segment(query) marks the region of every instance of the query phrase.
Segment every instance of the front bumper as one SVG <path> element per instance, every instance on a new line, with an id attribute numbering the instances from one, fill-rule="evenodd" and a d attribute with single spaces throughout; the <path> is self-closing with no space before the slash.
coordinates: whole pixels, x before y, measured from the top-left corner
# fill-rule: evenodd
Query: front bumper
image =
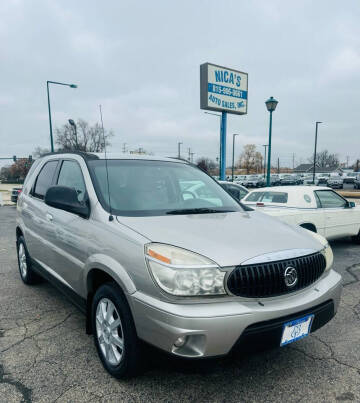
<path id="1" fill-rule="evenodd" d="M 176 355 L 190 358 L 218 356 L 227 354 L 234 346 L 242 343 L 242 337 L 247 334 L 249 329 L 263 323 L 280 318 L 280 323 L 287 322 L 300 313 L 309 311 L 330 301 L 333 305 L 333 314 L 335 314 L 339 305 L 342 287 L 341 282 L 341 277 L 335 270 L 331 270 L 311 286 L 296 293 L 274 298 L 265 298 L 253 300 L 236 298 L 222 302 L 214 302 L 187 304 L 174 304 L 158 300 L 139 292 L 135 293 L 129 297 L 138 336 L 145 341 L 159 348 Z M 187 336 L 185 345 L 177 347 L 173 344 L 181 336 Z"/>

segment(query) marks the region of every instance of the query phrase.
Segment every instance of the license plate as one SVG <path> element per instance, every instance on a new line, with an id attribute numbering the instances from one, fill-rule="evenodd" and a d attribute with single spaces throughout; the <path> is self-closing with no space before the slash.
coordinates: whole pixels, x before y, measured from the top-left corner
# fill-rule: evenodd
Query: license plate
<path id="1" fill-rule="evenodd" d="M 283 346 L 298 340 L 305 337 L 309 335 L 314 316 L 315 315 L 308 315 L 308 316 L 289 322 L 285 323 L 283 327 L 283 331 L 280 346 Z"/>

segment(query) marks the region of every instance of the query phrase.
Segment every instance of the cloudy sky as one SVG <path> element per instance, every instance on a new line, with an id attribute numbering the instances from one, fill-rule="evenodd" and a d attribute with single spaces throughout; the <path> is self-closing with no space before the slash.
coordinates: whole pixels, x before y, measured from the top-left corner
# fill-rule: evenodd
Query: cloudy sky
<path id="1" fill-rule="evenodd" d="M 0 2 L 1 77 L 0 82 L 0 157 L 29 155 L 36 146 L 49 147 L 49 132 L 46 91 L 46 80 L 76 83 L 79 89 L 56 86 L 51 88 L 53 125 L 58 128 L 70 118 L 83 118 L 93 124 L 99 120 L 98 105 L 102 103 L 105 127 L 115 131 L 111 151 L 120 151 L 124 142 L 131 149 L 142 147 L 159 155 L 176 155 L 178 141 L 183 142 L 184 153 L 190 146 L 196 157 L 207 156 L 214 158 L 218 155 L 219 137 L 219 118 L 203 113 L 199 106 L 199 64 L 209 62 L 249 72 L 249 107 L 247 116 L 228 116 L 228 164 L 231 156 L 231 133 L 240 133 L 237 139 L 237 155 L 244 144 L 255 143 L 261 152 L 267 140 L 268 116 L 264 102 L 270 95 L 280 100 L 273 121 L 273 158 L 279 157 L 282 165 L 291 166 L 293 153 L 296 163 L 305 162 L 312 152 L 316 119 L 324 122 L 319 128 L 319 148 L 338 153 L 343 162 L 348 155 L 350 162 L 360 157 L 359 137 L 360 133 L 360 1 L 293 1 L 283 0 L 231 1 L 191 0 L 93 1 L 7 0 Z"/>

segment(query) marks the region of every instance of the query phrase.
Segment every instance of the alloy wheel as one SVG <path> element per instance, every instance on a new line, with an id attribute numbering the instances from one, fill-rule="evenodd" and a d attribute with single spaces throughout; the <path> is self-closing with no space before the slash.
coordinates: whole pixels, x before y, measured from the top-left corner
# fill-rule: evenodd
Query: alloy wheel
<path id="1" fill-rule="evenodd" d="M 101 352 L 108 363 L 114 366 L 118 366 L 124 356 L 124 338 L 122 325 L 120 316 L 113 302 L 107 298 L 102 298 L 98 303 L 96 311 L 96 333 Z"/>
<path id="2" fill-rule="evenodd" d="M 19 256 L 19 263 L 21 275 L 24 278 L 26 278 L 27 272 L 27 258 L 25 248 L 22 242 L 21 244 L 20 242 L 18 254 Z"/>

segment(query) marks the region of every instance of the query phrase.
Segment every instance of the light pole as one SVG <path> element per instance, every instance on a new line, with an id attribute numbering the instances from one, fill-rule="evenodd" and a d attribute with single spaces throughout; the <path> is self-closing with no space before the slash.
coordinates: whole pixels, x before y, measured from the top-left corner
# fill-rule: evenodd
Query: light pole
<path id="1" fill-rule="evenodd" d="M 278 103 L 278 101 L 271 96 L 265 103 L 268 111 L 270 112 L 269 131 L 268 153 L 267 174 L 266 186 L 270 188 L 270 181 L 271 161 L 271 146 L 272 126 L 272 114 L 275 110 Z"/>
<path id="2" fill-rule="evenodd" d="M 50 101 L 49 88 L 49 84 L 53 84 L 67 86 L 71 88 L 77 88 L 77 85 L 58 82 L 52 81 L 47 81 L 47 87 L 48 107 L 49 120 L 50 132 L 50 138 L 51 148 L 51 152 L 54 152 L 54 145 L 53 140 L 52 125 L 51 112 Z"/>
<path id="3" fill-rule="evenodd" d="M 315 184 L 315 178 L 316 162 L 317 144 L 317 137 L 318 129 L 318 125 L 322 123 L 323 122 L 317 121 L 316 122 L 315 138 L 314 155 L 313 172 L 313 184 Z"/>
<path id="4" fill-rule="evenodd" d="M 77 127 L 76 124 L 73 119 L 69 119 L 68 121 L 71 126 L 73 127 L 75 136 L 76 150 L 80 149 L 78 147 Z"/>
<path id="5" fill-rule="evenodd" d="M 178 142 L 178 159 L 182 158 L 181 157 L 181 146 L 183 143 L 182 142 Z"/>
<path id="6" fill-rule="evenodd" d="M 232 183 L 234 180 L 234 157 L 235 141 L 235 136 L 239 135 L 238 133 L 234 133 L 233 136 L 233 142 L 232 159 Z"/>
<path id="7" fill-rule="evenodd" d="M 268 145 L 263 145 L 264 149 L 264 179 L 265 181 L 266 173 L 266 161 L 267 149 Z"/>

